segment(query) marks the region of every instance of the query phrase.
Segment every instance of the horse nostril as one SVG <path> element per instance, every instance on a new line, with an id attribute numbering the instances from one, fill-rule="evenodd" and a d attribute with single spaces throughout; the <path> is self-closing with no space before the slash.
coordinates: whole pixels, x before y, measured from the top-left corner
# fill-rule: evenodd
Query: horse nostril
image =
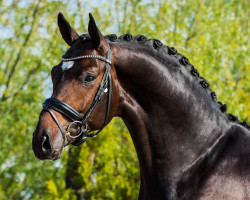
<path id="1" fill-rule="evenodd" d="M 49 136 L 47 132 L 43 134 L 42 143 L 42 151 L 45 153 L 49 153 L 51 150 L 52 149 Z"/>

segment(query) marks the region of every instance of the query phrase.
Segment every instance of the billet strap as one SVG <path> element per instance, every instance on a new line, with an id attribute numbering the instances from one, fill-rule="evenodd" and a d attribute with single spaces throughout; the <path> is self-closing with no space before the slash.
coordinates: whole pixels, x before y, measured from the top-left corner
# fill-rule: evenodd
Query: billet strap
<path id="1" fill-rule="evenodd" d="M 100 101 L 102 96 L 103 96 L 104 92 L 104 91 L 107 87 L 108 83 L 108 76 L 110 72 L 110 66 L 106 66 L 106 70 L 105 71 L 102 79 L 98 89 L 95 95 L 95 97 L 89 109 L 84 116 L 82 120 L 82 122 L 84 122 L 88 119 L 90 115 L 93 111 L 98 102 Z"/>
<path id="2" fill-rule="evenodd" d="M 108 92 L 107 107 L 105 118 L 103 125 L 97 132 L 93 133 L 87 135 L 87 137 L 96 137 L 103 129 L 107 123 L 109 115 L 111 102 L 112 90 L 112 80 L 110 72 L 111 66 L 109 63 L 106 63 L 106 69 L 99 87 L 94 99 L 94 100 L 90 108 L 83 118 L 83 122 L 86 122 L 88 118 L 92 112 L 99 101 L 100 101 L 105 89 L 108 88 Z M 108 48 L 107 59 L 110 60 L 111 60 L 111 54 L 110 47 L 108 44 Z"/>
<path id="3" fill-rule="evenodd" d="M 103 125 L 102 128 L 97 131 L 98 132 L 92 133 L 87 135 L 87 137 L 95 137 L 102 131 L 106 124 L 107 124 L 109 115 L 111 102 L 112 88 L 112 81 L 111 76 L 109 73 L 108 80 L 109 87 L 108 94 L 108 98 L 107 109 L 105 117 L 105 120 Z"/>

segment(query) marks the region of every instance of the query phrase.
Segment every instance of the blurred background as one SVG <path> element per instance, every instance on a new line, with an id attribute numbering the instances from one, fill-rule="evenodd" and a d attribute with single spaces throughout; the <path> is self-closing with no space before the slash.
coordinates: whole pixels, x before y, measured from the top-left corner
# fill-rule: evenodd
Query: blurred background
<path id="1" fill-rule="evenodd" d="M 160 40 L 166 45 L 175 47 L 178 51 L 186 56 L 190 61 L 209 82 L 213 90 L 217 92 L 218 99 L 228 105 L 228 112 L 235 114 L 241 120 L 246 120 L 250 123 L 250 80 L 249 31 L 250 1 L 246 0 L 128 0 L 90 0 L 55 1 L 51 0 L 0 0 L 0 165 L 0 200 L 44 199 L 48 200 L 77 199 L 85 200 L 96 199 L 123 199 L 132 200 L 137 199 L 139 188 L 139 165 L 133 144 L 126 128 L 120 119 L 114 119 L 97 138 L 90 139 L 80 147 L 71 146 L 66 148 L 61 159 L 53 162 L 44 162 L 36 159 L 32 150 L 32 134 L 35 128 L 42 105 L 43 100 L 51 95 L 52 85 L 50 78 L 50 71 L 54 65 L 58 64 L 68 47 L 61 37 L 57 25 L 57 15 L 60 10 L 78 33 L 86 33 L 88 22 L 88 12 L 92 13 L 100 29 L 104 35 L 114 33 L 118 35 L 129 33 L 134 35 L 143 34 L 149 38 L 155 38 Z"/>

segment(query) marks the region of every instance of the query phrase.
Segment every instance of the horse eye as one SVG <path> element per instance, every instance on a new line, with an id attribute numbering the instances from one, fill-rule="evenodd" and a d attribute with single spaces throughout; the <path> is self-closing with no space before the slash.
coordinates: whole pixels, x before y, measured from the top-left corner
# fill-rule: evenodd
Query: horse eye
<path id="1" fill-rule="evenodd" d="M 84 81 L 85 83 L 89 83 L 94 81 L 95 79 L 96 78 L 92 75 L 87 75 Z"/>

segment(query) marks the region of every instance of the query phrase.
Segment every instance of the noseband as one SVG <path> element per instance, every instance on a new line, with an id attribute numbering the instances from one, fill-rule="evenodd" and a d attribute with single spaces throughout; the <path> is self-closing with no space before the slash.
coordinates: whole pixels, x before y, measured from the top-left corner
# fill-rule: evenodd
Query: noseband
<path id="1" fill-rule="evenodd" d="M 96 137 L 100 133 L 107 123 L 110 109 L 112 89 L 112 82 L 110 70 L 111 66 L 111 53 L 109 43 L 108 45 L 107 58 L 97 55 L 87 55 L 70 58 L 63 58 L 62 56 L 62 61 L 72 61 L 84 59 L 98 59 L 102 61 L 106 62 L 105 71 L 98 89 L 95 95 L 95 97 L 90 107 L 83 117 L 81 114 L 72 107 L 56 98 L 49 98 L 44 101 L 43 106 L 43 110 L 49 112 L 56 123 L 62 135 L 64 141 L 63 145 L 67 137 L 76 138 L 78 139 L 71 144 L 78 146 L 85 142 L 88 137 Z M 104 122 L 102 126 L 98 131 L 94 133 L 88 134 L 88 128 L 87 121 L 92 112 L 99 101 L 100 101 L 103 94 L 108 88 L 108 93 L 107 108 Z M 57 111 L 69 120 L 72 121 L 71 122 L 65 132 L 60 123 L 55 115 L 52 110 Z M 80 127 L 80 133 L 76 136 L 71 135 L 69 131 L 70 127 L 74 125 L 74 124 Z"/>

